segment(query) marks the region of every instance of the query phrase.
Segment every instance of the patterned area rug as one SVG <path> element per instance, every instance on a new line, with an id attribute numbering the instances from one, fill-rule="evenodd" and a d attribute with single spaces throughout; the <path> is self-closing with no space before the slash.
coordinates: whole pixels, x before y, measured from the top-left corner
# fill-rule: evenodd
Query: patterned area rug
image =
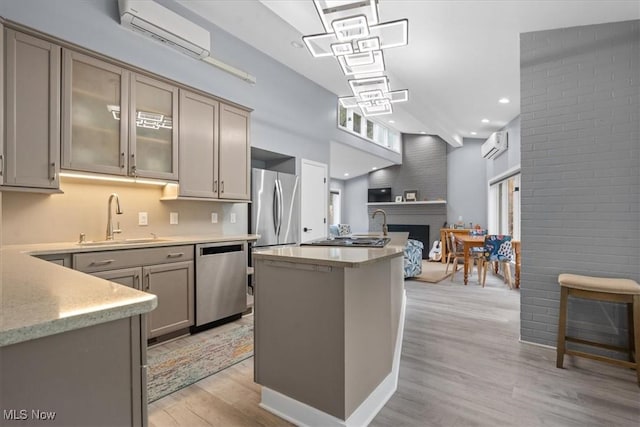
<path id="1" fill-rule="evenodd" d="M 437 283 L 450 276 L 453 268 L 451 266 L 448 273 L 445 273 L 446 268 L 446 264 L 439 262 L 430 262 L 426 260 L 422 260 L 422 273 L 418 276 L 411 278 L 411 279 L 424 282 L 433 283 Z"/>
<path id="2" fill-rule="evenodd" d="M 150 348 L 147 353 L 148 365 L 147 384 L 148 402 L 152 402 L 243 360 L 253 355 L 253 316 L 245 316 L 237 321 L 203 332 Z"/>

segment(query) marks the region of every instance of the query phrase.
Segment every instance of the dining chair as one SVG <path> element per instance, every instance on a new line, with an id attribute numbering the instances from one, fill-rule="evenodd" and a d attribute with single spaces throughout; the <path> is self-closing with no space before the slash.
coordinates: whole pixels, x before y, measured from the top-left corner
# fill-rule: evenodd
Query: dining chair
<path id="1" fill-rule="evenodd" d="M 470 260 L 476 264 L 478 272 L 478 277 L 480 281 L 480 279 L 482 272 L 482 258 L 484 251 L 484 246 L 475 246 L 470 249 Z M 486 236 L 489 232 L 485 229 L 476 228 L 469 231 L 469 235 L 474 236 Z"/>
<path id="2" fill-rule="evenodd" d="M 513 258 L 512 243 L 511 245 L 512 236 L 508 235 L 488 235 L 485 237 L 484 252 L 481 259 L 482 261 L 482 287 L 484 287 L 486 282 L 486 273 L 490 266 L 498 263 L 502 266 L 505 282 L 508 283 L 509 288 L 512 288 L 510 264 Z"/>
<path id="3" fill-rule="evenodd" d="M 462 247 L 456 241 L 455 234 L 452 232 L 450 232 L 446 241 L 447 245 L 447 257 L 446 261 L 447 265 L 445 273 L 448 273 L 449 266 L 453 261 L 454 267 L 453 271 L 451 275 L 451 280 L 452 282 L 457 271 L 458 263 L 459 259 L 464 267 L 464 251 Z M 480 281 L 480 267 L 478 267 L 478 278 Z"/>

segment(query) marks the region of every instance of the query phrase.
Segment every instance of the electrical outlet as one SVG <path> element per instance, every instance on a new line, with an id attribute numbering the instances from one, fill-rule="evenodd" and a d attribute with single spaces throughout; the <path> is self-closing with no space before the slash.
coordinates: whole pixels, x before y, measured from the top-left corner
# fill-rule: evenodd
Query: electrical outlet
<path id="1" fill-rule="evenodd" d="M 230 216 L 230 223 L 236 223 L 236 213 L 231 213 Z"/>
<path id="2" fill-rule="evenodd" d="M 138 225 L 143 226 L 149 225 L 148 224 L 148 213 L 146 212 L 139 212 L 138 215 Z"/>
<path id="3" fill-rule="evenodd" d="M 211 215 L 211 223 L 217 223 L 218 221 L 218 214 L 214 212 L 212 212 Z"/>
<path id="4" fill-rule="evenodd" d="M 177 225 L 178 223 L 178 212 L 170 212 L 170 225 Z"/>

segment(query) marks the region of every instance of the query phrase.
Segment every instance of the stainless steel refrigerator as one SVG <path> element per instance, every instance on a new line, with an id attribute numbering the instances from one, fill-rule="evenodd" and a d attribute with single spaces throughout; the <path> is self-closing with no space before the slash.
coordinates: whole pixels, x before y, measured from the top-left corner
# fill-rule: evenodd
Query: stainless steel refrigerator
<path id="1" fill-rule="evenodd" d="M 291 244 L 296 244 L 299 240 L 299 177 L 295 175 L 260 169 L 254 168 L 252 172 L 252 215 L 251 229 L 252 233 L 259 234 L 260 238 L 254 243 L 255 247 Z"/>

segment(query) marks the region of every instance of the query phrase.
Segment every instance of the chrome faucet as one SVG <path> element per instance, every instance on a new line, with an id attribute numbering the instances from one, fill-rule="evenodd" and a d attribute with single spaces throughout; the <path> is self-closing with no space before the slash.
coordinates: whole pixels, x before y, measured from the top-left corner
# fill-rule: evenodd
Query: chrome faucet
<path id="1" fill-rule="evenodd" d="M 381 209 L 377 209 L 373 212 L 372 216 L 372 220 L 373 218 L 374 220 L 377 213 L 382 213 L 383 217 L 383 224 L 382 228 L 383 232 L 383 235 L 386 236 L 388 235 L 387 216 L 385 211 Z"/>
<path id="2" fill-rule="evenodd" d="M 123 211 L 121 209 L 118 194 L 113 193 L 109 196 L 108 203 L 108 216 L 106 234 L 106 240 L 114 240 L 114 234 L 122 233 L 122 229 L 114 229 L 112 221 L 112 202 L 115 197 L 116 203 L 116 214 L 119 215 L 123 214 Z M 119 222 L 118 225 L 119 228 Z"/>

